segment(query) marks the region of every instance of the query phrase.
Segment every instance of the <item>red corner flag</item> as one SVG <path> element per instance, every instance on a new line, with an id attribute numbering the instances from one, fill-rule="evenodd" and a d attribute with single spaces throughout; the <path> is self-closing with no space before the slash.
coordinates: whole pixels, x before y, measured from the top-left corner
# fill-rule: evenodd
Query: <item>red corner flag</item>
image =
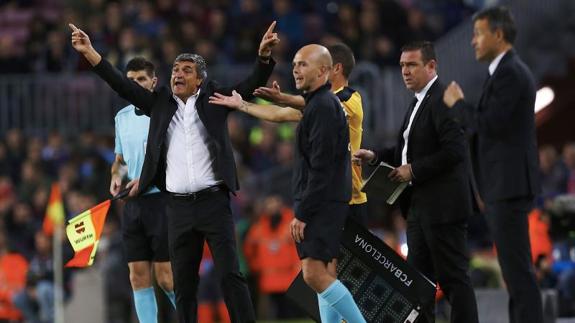
<path id="1" fill-rule="evenodd" d="M 100 238 L 108 210 L 112 200 L 107 200 L 99 204 L 69 220 L 66 230 L 67 236 L 75 252 L 74 256 L 70 261 L 66 263 L 65 267 L 86 267 L 92 265 L 94 260 Z"/>
<path id="2" fill-rule="evenodd" d="M 53 183 L 51 187 L 51 191 L 43 223 L 43 230 L 45 234 L 49 235 L 53 235 L 55 226 L 60 225 L 64 222 L 65 216 L 61 193 L 60 188 L 58 183 Z"/>

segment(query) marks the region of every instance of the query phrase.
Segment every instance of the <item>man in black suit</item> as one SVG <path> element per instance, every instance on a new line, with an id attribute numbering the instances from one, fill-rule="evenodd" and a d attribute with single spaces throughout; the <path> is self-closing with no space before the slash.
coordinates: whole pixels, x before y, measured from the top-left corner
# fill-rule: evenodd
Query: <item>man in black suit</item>
<path id="1" fill-rule="evenodd" d="M 463 93 L 458 85 L 454 82 L 445 90 L 444 99 L 447 106 L 453 108 L 466 127 L 470 128 L 474 134 L 472 138 L 472 154 L 476 179 L 480 194 L 485 204 L 485 212 L 497 250 L 498 258 L 510 297 L 509 304 L 510 323 L 543 322 L 541 297 L 535 278 L 531 257 L 527 215 L 532 205 L 533 198 L 539 190 L 536 141 L 534 119 L 535 84 L 532 74 L 512 48 L 516 31 L 511 14 L 506 8 L 496 7 L 484 10 L 474 16 L 474 34 L 472 42 L 477 60 L 490 62 L 489 71 L 490 77 L 486 80 L 478 107 L 473 107 L 464 101 Z"/>
<path id="2" fill-rule="evenodd" d="M 265 85 L 275 64 L 271 56 L 271 48 L 280 41 L 273 31 L 275 21 L 266 32 L 260 44 L 258 62 L 248 78 L 231 88 L 221 88 L 216 82 L 207 80 L 206 64 L 201 56 L 194 54 L 182 54 L 177 57 L 173 65 L 170 88 L 165 87 L 153 92 L 146 91 L 114 68 L 94 50 L 87 35 L 72 24 L 72 46 L 88 60 L 95 72 L 119 94 L 132 103 L 150 117 L 150 127 L 146 149 L 146 154 L 140 180 L 131 186 L 130 196 L 144 193 L 152 184 L 169 194 L 167 209 L 170 257 L 173 272 L 178 316 L 180 323 L 197 322 L 197 303 L 198 271 L 205 239 L 213 255 L 216 270 L 232 322 L 255 322 L 255 316 L 246 282 L 239 270 L 234 231 L 229 201 L 229 193 L 238 189 L 235 165 L 227 129 L 227 116 L 231 110 L 220 106 L 209 104 L 208 99 L 215 91 L 230 94 L 233 89 L 245 96 L 249 97 L 257 87 Z"/>
<path id="3" fill-rule="evenodd" d="M 411 183 L 399 198 L 403 213 L 407 215 L 408 262 L 433 281 L 439 283 L 452 307 L 451 322 L 466 323 L 478 322 L 476 301 L 468 274 L 467 223 L 471 210 L 469 184 L 465 161 L 466 147 L 461 127 L 451 116 L 451 112 L 442 102 L 443 87 L 437 79 L 435 51 L 431 42 L 416 42 L 403 47 L 400 62 L 403 77 L 406 87 L 415 93 L 415 97 L 405 118 L 395 147 L 377 152 L 361 149 L 355 153 L 354 157 L 373 164 L 384 161 L 397 166 L 389 175 L 392 180 Z M 423 322 L 434 322 L 433 304 L 427 304 Z"/>

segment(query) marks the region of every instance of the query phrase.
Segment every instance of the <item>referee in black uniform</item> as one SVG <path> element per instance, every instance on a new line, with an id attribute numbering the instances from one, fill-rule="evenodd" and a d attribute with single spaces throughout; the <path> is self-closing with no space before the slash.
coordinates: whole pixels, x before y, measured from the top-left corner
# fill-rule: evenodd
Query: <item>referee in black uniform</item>
<path id="1" fill-rule="evenodd" d="M 295 154 L 295 164 L 292 182 L 294 191 L 295 217 L 291 224 L 292 235 L 297 244 L 298 253 L 302 261 L 303 279 L 317 293 L 322 322 L 339 322 L 342 318 L 351 323 L 361 323 L 365 322 L 349 291 L 336 277 L 335 266 L 328 265 L 337 258 L 340 239 L 349 207 L 348 203 L 351 196 L 351 180 L 349 138 L 349 131 L 345 115 L 337 97 L 330 90 L 330 85 L 327 81 L 332 64 L 332 60 L 328 50 L 322 46 L 313 44 L 302 47 L 296 54 L 293 61 L 293 71 L 296 87 L 304 92 L 306 106 L 303 117 L 298 126 Z"/>

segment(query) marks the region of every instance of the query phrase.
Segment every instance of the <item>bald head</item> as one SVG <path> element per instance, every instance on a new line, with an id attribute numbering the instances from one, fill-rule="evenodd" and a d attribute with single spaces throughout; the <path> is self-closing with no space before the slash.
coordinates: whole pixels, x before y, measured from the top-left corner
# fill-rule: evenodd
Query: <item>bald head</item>
<path id="1" fill-rule="evenodd" d="M 294 57 L 293 64 L 293 73 L 296 85 L 297 88 L 305 92 L 313 91 L 323 85 L 327 82 L 332 65 L 332 58 L 327 48 L 317 44 L 311 44 L 303 47 L 299 50 Z"/>
<path id="2" fill-rule="evenodd" d="M 321 45 L 315 44 L 310 44 L 302 47 L 298 52 L 302 55 L 308 56 L 312 62 L 320 66 L 332 67 L 332 59 L 330 54 L 327 48 Z"/>

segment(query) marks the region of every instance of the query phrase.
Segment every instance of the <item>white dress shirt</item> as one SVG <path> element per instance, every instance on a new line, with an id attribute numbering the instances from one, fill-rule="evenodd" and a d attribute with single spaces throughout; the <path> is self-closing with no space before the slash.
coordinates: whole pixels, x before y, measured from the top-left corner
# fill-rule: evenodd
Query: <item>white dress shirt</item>
<path id="1" fill-rule="evenodd" d="M 491 76 L 493 75 L 495 71 L 503 57 L 507 52 L 508 51 L 504 51 L 504 52 L 498 55 L 490 64 L 488 68 L 489 74 Z"/>
<path id="2" fill-rule="evenodd" d="M 167 191 L 175 193 L 189 193 L 198 191 L 217 184 L 221 182 L 215 172 L 213 165 L 215 160 L 214 145 L 204 125 L 200 119 L 195 105 L 199 93 L 199 89 L 196 94 L 188 98 L 185 104 L 179 97 L 173 96 L 177 103 L 178 107 L 168 127 L 166 141 L 167 149 L 166 164 L 167 162 L 166 177 L 166 187 Z"/>
<path id="3" fill-rule="evenodd" d="M 407 165 L 407 157 L 408 141 L 411 128 L 414 118 L 419 108 L 429 89 L 437 79 L 438 77 L 437 75 L 419 92 L 415 93 L 415 97 L 417 98 L 417 102 L 411 114 L 408 125 L 403 133 L 404 143 L 402 150 L 402 156 L 401 154 L 402 161 L 402 165 Z"/>

